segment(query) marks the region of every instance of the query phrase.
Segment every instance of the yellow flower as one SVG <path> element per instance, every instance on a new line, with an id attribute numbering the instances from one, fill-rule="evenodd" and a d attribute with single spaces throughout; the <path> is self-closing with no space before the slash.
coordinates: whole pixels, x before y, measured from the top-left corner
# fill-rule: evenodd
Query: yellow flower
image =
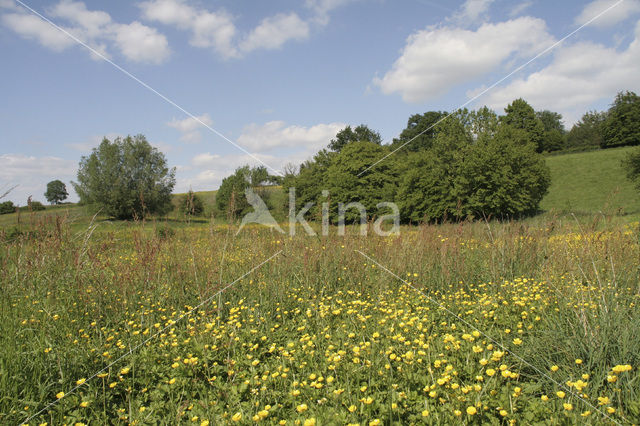
<path id="1" fill-rule="evenodd" d="M 552 367 L 551 365 L 551 370 L 552 372 L 556 372 L 559 368 L 557 365 L 553 365 Z"/>
<path id="2" fill-rule="evenodd" d="M 573 405 L 570 403 L 564 403 L 563 406 L 565 410 L 570 411 L 573 409 Z"/>
<path id="3" fill-rule="evenodd" d="M 466 413 L 469 415 L 475 415 L 477 413 L 477 409 L 473 406 L 469 406 L 468 408 L 467 406 Z"/>
<path id="4" fill-rule="evenodd" d="M 566 394 L 565 393 L 564 391 L 559 391 L 555 393 L 557 394 L 556 395 L 560 398 L 564 398 Z"/>
<path id="5" fill-rule="evenodd" d="M 209 426 L 209 423 L 211 423 L 207 420 L 203 420 L 200 424 L 200 426 Z"/>
<path id="6" fill-rule="evenodd" d="M 541 400 L 545 402 L 549 400 L 548 396 L 546 395 L 542 395 L 541 398 Z"/>
<path id="7" fill-rule="evenodd" d="M 64 397 L 65 393 L 61 391 L 62 392 L 57 393 L 56 396 L 57 399 L 60 399 Z"/>
<path id="8" fill-rule="evenodd" d="M 605 396 L 606 397 L 598 397 L 599 405 L 607 405 L 611 402 L 610 401 L 609 397 Z"/>
<path id="9" fill-rule="evenodd" d="M 486 374 L 490 377 L 491 377 L 495 374 L 495 370 L 491 368 L 489 368 L 488 370 L 487 368 Z"/>
<path id="10" fill-rule="evenodd" d="M 125 367 L 121 369 L 120 372 L 121 375 L 126 375 L 130 370 L 130 368 L 129 367 Z"/>
<path id="11" fill-rule="evenodd" d="M 297 406 L 296 410 L 300 413 L 307 411 L 308 407 L 306 404 L 301 404 Z"/>
<path id="12" fill-rule="evenodd" d="M 146 407 L 145 406 L 141 406 L 139 409 L 140 414 L 141 413 L 145 411 L 146 409 Z"/>
<path id="13" fill-rule="evenodd" d="M 242 418 L 242 414 L 239 412 L 238 412 L 234 414 L 231 419 L 235 422 L 239 422 Z"/>
<path id="14" fill-rule="evenodd" d="M 76 381 L 77 386 L 78 385 L 81 385 L 86 382 L 86 379 L 84 378 L 82 378 Z"/>
<path id="15" fill-rule="evenodd" d="M 508 412 L 504 409 L 503 409 L 499 411 L 499 413 L 502 417 L 506 417 L 508 414 Z"/>
<path id="16" fill-rule="evenodd" d="M 306 419 L 303 424 L 305 426 L 315 426 L 316 422 L 316 419 L 314 418 L 309 418 L 311 419 Z"/>
<path id="17" fill-rule="evenodd" d="M 429 415 L 429 411 L 425 409 L 426 410 L 423 410 L 421 414 L 423 418 L 424 417 L 428 417 Z"/>
<path id="18" fill-rule="evenodd" d="M 358 408 L 354 405 L 352 405 L 348 407 L 348 411 L 352 413 L 356 411 L 357 409 Z"/>
<path id="19" fill-rule="evenodd" d="M 369 426 L 377 426 L 381 424 L 381 420 L 379 419 L 374 419 L 373 421 L 369 422 Z"/>
<path id="20" fill-rule="evenodd" d="M 80 403 L 80 407 L 85 408 L 89 406 L 89 402 L 88 401 L 84 401 Z"/>
<path id="21" fill-rule="evenodd" d="M 513 338 L 513 343 L 516 345 L 520 345 L 522 344 L 522 340 L 519 338 L 515 338 L 514 340 Z"/>
<path id="22" fill-rule="evenodd" d="M 581 359 L 576 359 L 575 362 L 577 365 L 581 365 L 583 362 L 583 360 Z"/>
<path id="23" fill-rule="evenodd" d="M 616 408 L 611 407 L 607 407 L 607 412 L 610 414 L 614 414 L 616 410 L 614 409 Z"/>

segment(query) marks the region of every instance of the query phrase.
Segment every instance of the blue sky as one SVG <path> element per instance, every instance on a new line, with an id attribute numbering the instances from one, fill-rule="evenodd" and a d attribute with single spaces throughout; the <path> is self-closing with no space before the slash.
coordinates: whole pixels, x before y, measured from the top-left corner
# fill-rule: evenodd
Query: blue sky
<path id="1" fill-rule="evenodd" d="M 63 179 L 76 201 L 69 182 L 75 178 L 78 161 L 105 137 L 142 133 L 167 156 L 170 165 L 177 167 L 176 192 L 216 189 L 222 179 L 242 164 L 262 161 L 277 170 L 287 163 L 298 164 L 326 145 L 343 125 L 364 123 L 379 131 L 387 142 L 399 134 L 411 114 L 434 110 L 451 110 L 471 100 L 469 107 L 488 105 L 499 112 L 514 98 L 523 97 L 537 109 L 550 109 L 562 113 L 568 128 L 588 109 L 606 109 L 618 90 L 640 91 L 640 0 L 546 1 L 469 0 L 465 1 L 413 0 L 200 1 L 190 0 L 152 0 L 127 2 L 0 0 L 0 130 L 0 192 L 18 185 L 6 198 L 24 206 L 27 196 L 43 201 L 47 181 Z M 27 9 L 26 4 L 199 119 L 188 116 Z M 607 12 L 553 49 L 475 100 L 477 94 L 608 8 Z M 203 126 L 203 122 L 244 148 L 245 152 Z"/>

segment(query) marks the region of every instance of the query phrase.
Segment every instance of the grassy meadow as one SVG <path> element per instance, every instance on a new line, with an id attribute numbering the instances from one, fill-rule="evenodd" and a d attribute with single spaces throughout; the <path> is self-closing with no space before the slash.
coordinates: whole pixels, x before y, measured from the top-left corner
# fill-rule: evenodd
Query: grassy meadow
<path id="1" fill-rule="evenodd" d="M 307 236 L 300 227 L 294 237 L 251 224 L 241 230 L 217 217 L 187 221 L 177 213 L 166 218 L 136 222 L 111 221 L 81 206 L 64 205 L 41 212 L 0 215 L 0 343 L 0 424 L 275 424 L 298 425 L 352 424 L 638 424 L 640 420 L 640 245 L 636 194 L 627 194 L 622 171 L 612 172 L 625 149 L 547 157 L 555 180 L 543 206 L 548 212 L 525 221 L 403 226 L 396 237 L 360 236 L 356 227 L 347 228 L 347 235 Z M 210 213 L 216 193 L 200 193 Z M 589 176 L 595 179 L 587 185 L 576 184 Z M 563 170 L 565 186 L 555 184 Z M 620 187 L 612 197 L 605 192 Z M 613 199 L 609 209 L 600 206 Z"/>

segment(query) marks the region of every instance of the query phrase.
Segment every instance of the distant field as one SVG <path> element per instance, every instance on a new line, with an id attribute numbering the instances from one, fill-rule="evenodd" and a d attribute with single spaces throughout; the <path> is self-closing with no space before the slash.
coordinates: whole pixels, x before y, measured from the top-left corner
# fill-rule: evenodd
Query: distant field
<path id="1" fill-rule="evenodd" d="M 624 147 L 620 148 L 560 155 L 547 157 L 547 163 L 551 170 L 552 182 L 548 193 L 542 201 L 541 208 L 546 211 L 554 210 L 560 212 L 591 213 L 601 212 L 619 214 L 640 214 L 640 195 L 633 185 L 626 177 L 621 165 L 621 161 L 634 147 Z"/>

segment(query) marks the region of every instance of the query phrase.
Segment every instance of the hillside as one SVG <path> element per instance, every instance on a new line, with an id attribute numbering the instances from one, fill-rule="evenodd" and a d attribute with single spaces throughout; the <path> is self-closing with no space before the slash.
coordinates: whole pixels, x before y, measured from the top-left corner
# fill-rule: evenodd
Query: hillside
<path id="1" fill-rule="evenodd" d="M 620 214 L 635 214 L 640 213 L 640 195 L 626 176 L 621 166 L 621 161 L 633 147 L 624 147 L 613 149 L 601 150 L 579 153 L 565 154 L 547 157 L 547 163 L 551 170 L 552 182 L 548 193 L 542 201 L 541 206 L 542 210 L 547 211 L 586 213 L 602 212 Z"/>

